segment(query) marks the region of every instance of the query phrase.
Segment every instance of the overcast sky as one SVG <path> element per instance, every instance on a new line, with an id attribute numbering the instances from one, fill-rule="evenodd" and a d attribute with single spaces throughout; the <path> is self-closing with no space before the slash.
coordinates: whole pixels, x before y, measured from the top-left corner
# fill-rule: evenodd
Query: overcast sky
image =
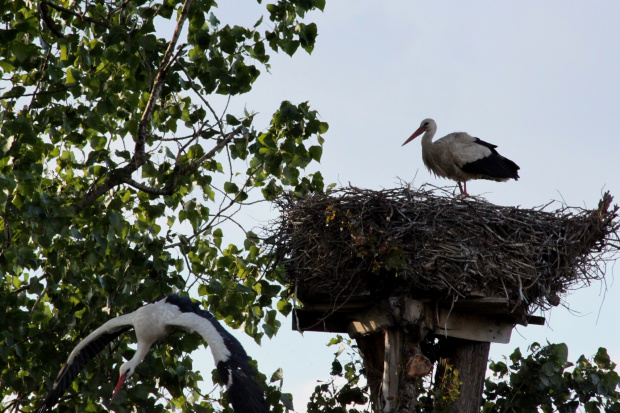
<path id="1" fill-rule="evenodd" d="M 539 206 L 558 199 L 572 206 L 594 208 L 606 189 L 620 201 L 620 146 L 618 135 L 620 120 L 620 24 L 620 2 L 614 1 L 452 1 L 434 2 L 412 1 L 327 1 L 325 13 L 312 13 L 307 20 L 317 23 L 319 35 L 312 56 L 300 51 L 293 59 L 281 53 L 273 58 L 271 71 L 260 77 L 251 93 L 232 100 L 232 113 L 242 107 L 260 112 L 257 125 L 266 128 L 271 114 L 285 98 L 296 103 L 308 100 L 329 125 L 320 169 L 327 183 L 352 184 L 362 188 L 378 189 L 398 186 L 399 180 L 412 181 L 416 187 L 427 182 L 441 186 L 453 183 L 434 177 L 423 166 L 419 139 L 404 147 L 400 146 L 426 116 L 436 119 L 439 137 L 462 130 L 498 146 L 499 152 L 521 166 L 521 180 L 504 183 L 472 181 L 467 190 L 499 205 Z M 491 359 L 498 360 L 518 346 L 524 351 L 530 342 L 567 342 L 572 361 L 582 354 L 594 355 L 600 345 L 607 348 L 616 362 L 620 362 L 620 334 L 617 326 L 620 292 L 610 265 L 606 287 L 598 283 L 565 297 L 571 311 L 559 307 L 545 314 L 549 325 L 516 328 L 510 344 L 492 344 Z M 328 379 L 334 349 L 326 347 L 329 334 L 290 332 L 290 318 L 274 340 L 264 339 L 261 348 L 238 332 L 249 354 L 258 359 L 261 371 L 269 375 L 279 367 L 284 368 L 284 392 L 294 392 L 296 409 L 302 413 L 317 379 Z M 221 1 L 218 16 L 223 24 L 250 24 L 258 19 L 260 10 L 241 0 Z M 250 217 L 263 223 L 269 216 Z"/>

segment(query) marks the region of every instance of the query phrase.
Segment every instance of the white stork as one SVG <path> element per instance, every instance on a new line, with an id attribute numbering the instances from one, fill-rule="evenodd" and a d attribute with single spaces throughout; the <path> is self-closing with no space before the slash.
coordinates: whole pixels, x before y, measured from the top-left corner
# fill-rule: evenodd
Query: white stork
<path id="1" fill-rule="evenodd" d="M 519 166 L 512 161 L 502 156 L 495 150 L 497 146 L 481 140 L 464 132 L 454 132 L 434 142 L 432 141 L 437 129 L 437 125 L 433 119 L 424 119 L 417 130 L 404 142 L 403 146 L 423 133 L 422 142 L 422 155 L 425 166 L 437 176 L 457 181 L 461 194 L 467 196 L 466 181 L 474 179 L 484 179 L 498 181 L 506 181 L 510 179 L 518 180 L 518 174 Z"/>
<path id="2" fill-rule="evenodd" d="M 120 376 L 112 397 L 114 399 L 127 379 L 132 375 L 155 341 L 165 338 L 177 328 L 200 334 L 207 343 L 213 355 L 220 380 L 227 385 L 227 395 L 236 413 L 267 413 L 269 409 L 265 401 L 263 392 L 256 383 L 254 371 L 248 362 L 248 356 L 239 341 L 223 328 L 210 312 L 203 310 L 188 298 L 171 295 L 144 306 L 133 312 L 111 319 L 90 334 L 77 345 L 71 353 L 55 381 L 53 387 L 37 411 L 43 413 L 54 406 L 67 388 L 88 361 L 95 356 L 113 340 L 133 327 L 137 338 L 137 350 L 132 358 L 120 366 Z"/>

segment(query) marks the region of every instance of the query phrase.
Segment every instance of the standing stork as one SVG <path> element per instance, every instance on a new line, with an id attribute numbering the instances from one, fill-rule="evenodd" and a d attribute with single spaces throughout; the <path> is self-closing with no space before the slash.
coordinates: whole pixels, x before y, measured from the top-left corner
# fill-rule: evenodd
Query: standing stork
<path id="1" fill-rule="evenodd" d="M 432 141 L 437 129 L 437 125 L 433 119 L 424 119 L 417 130 L 404 142 L 403 146 L 423 133 L 422 142 L 422 155 L 425 166 L 437 176 L 450 179 L 457 182 L 462 195 L 468 196 L 466 185 L 468 180 L 477 179 L 484 179 L 498 181 L 506 181 L 510 179 L 518 180 L 518 174 L 519 166 L 511 160 L 504 157 L 495 150 L 497 146 L 481 140 L 464 132 L 454 132 L 434 142 Z"/>
<path id="2" fill-rule="evenodd" d="M 146 355 L 154 342 L 164 338 L 178 328 L 191 332 L 198 332 L 207 343 L 213 355 L 220 380 L 226 384 L 228 398 L 236 413 L 267 413 L 269 409 L 265 401 L 263 392 L 256 383 L 254 371 L 248 362 L 248 356 L 239 341 L 221 326 L 210 312 L 203 310 L 188 298 L 171 295 L 146 305 L 131 313 L 119 316 L 108 321 L 90 334 L 74 348 L 37 413 L 43 413 L 52 408 L 88 361 L 104 349 L 106 345 L 133 327 L 137 338 L 137 350 L 132 358 L 120 366 L 120 376 L 112 397 L 115 398 L 125 382 L 134 372 Z"/>

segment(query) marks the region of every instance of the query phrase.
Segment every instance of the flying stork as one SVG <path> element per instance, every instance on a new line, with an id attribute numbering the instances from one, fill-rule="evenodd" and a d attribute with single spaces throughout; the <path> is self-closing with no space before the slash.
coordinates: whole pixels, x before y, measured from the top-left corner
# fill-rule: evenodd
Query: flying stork
<path id="1" fill-rule="evenodd" d="M 464 132 L 454 132 L 434 142 L 432 141 L 437 129 L 437 125 L 433 119 L 428 118 L 422 121 L 419 128 L 404 142 L 403 146 L 423 133 L 422 142 L 422 155 L 425 166 L 437 176 L 450 179 L 457 182 L 462 195 L 468 196 L 466 185 L 468 180 L 477 179 L 484 179 L 498 181 L 506 181 L 510 179 L 518 180 L 518 174 L 519 166 L 511 160 L 504 157 L 495 150 L 497 146 L 481 140 Z"/>
<path id="2" fill-rule="evenodd" d="M 52 388 L 36 413 L 43 413 L 54 406 L 67 388 L 89 360 L 98 354 L 110 342 L 133 327 L 137 338 L 137 350 L 132 358 L 120 366 L 120 376 L 112 397 L 114 399 L 127 379 L 132 375 L 155 341 L 165 338 L 177 328 L 200 334 L 207 343 L 213 355 L 220 380 L 227 385 L 227 395 L 236 413 L 267 413 L 269 409 L 265 401 L 263 392 L 256 383 L 254 371 L 248 362 L 248 357 L 244 349 L 237 339 L 224 329 L 211 313 L 202 309 L 188 298 L 170 294 L 144 306 L 133 312 L 111 319 L 91 333 L 74 348 L 57 377 Z"/>

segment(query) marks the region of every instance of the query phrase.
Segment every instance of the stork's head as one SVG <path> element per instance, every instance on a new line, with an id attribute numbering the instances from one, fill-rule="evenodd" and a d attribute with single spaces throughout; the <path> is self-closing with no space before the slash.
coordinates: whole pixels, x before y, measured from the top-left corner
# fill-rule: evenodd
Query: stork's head
<path id="1" fill-rule="evenodd" d="M 132 359 L 122 364 L 119 370 L 119 379 L 110 402 L 114 400 L 128 378 L 131 377 L 134 372 L 137 365 L 134 359 Z"/>
<path id="2" fill-rule="evenodd" d="M 403 146 L 408 143 L 414 139 L 418 136 L 425 132 L 432 131 L 436 131 L 436 124 L 434 120 L 430 118 L 427 118 L 422 121 L 419 128 L 404 142 L 402 146 Z"/>

